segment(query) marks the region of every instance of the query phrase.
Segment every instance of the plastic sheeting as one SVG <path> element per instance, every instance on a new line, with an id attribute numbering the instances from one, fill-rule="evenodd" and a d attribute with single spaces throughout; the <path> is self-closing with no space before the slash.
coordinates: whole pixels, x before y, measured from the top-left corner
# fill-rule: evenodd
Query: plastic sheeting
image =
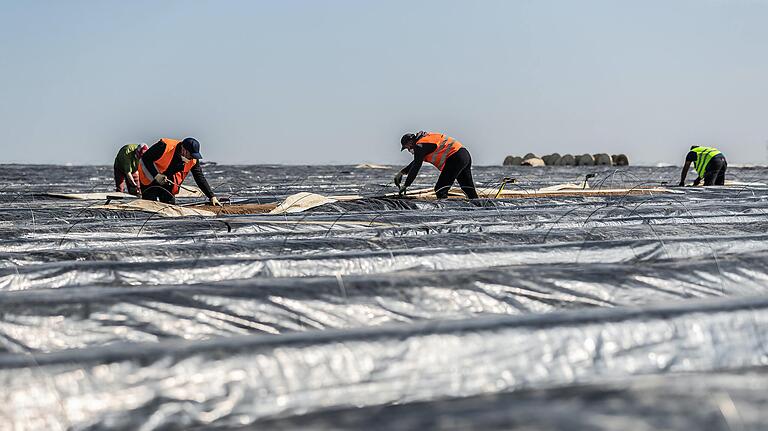
<path id="1" fill-rule="evenodd" d="M 565 197 L 429 202 L 383 198 L 394 170 L 339 167 L 208 166 L 204 168 L 217 193 L 246 204 L 273 202 L 302 191 L 331 195 L 363 195 L 363 200 L 329 203 L 300 214 L 165 219 L 142 213 L 105 211 L 95 203 L 40 198 L 37 194 L 107 191 L 112 171 L 106 167 L 46 167 L 31 186 L 21 174 L 31 167 L 11 165 L 0 173 L 0 315 L 0 415 L 14 429 L 126 429 L 247 428 L 519 429 L 759 429 L 765 422 L 765 385 L 768 381 L 768 294 L 768 247 L 766 243 L 768 188 L 758 185 L 679 189 L 684 194 Z M 593 171 L 592 189 L 659 185 L 680 175 L 676 168 L 604 170 L 499 168 L 475 168 L 478 185 L 492 187 L 504 177 L 518 178 L 510 187 L 532 190 L 566 182 L 578 182 Z M 733 178 L 745 182 L 764 181 L 765 169 L 730 169 Z M 417 185 L 428 187 L 436 176 L 426 168 Z"/>

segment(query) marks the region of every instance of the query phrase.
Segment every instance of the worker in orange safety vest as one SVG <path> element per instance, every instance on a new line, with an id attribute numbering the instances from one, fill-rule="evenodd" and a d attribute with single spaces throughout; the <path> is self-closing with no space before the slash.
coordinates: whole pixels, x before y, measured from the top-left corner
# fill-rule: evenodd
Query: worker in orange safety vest
<path id="1" fill-rule="evenodd" d="M 159 201 L 166 203 L 175 204 L 175 197 L 179 192 L 182 183 L 187 175 L 191 172 L 196 183 L 203 193 L 209 198 L 211 205 L 221 206 L 220 202 L 211 189 L 203 173 L 199 161 L 202 157 L 199 142 L 193 138 L 186 138 L 181 141 L 167 138 L 163 138 L 149 148 L 143 155 L 139 164 L 139 176 L 141 187 L 141 195 L 143 199 Z"/>
<path id="2" fill-rule="evenodd" d="M 434 189 L 438 199 L 446 198 L 454 180 L 458 182 L 462 190 L 469 199 L 477 199 L 478 197 L 472 176 L 471 169 L 472 160 L 469 151 L 458 141 L 446 135 L 438 133 L 429 133 L 422 131 L 415 134 L 409 133 L 402 136 L 401 141 L 401 150 L 407 150 L 413 154 L 414 158 L 412 162 L 397 173 L 394 180 L 399 189 L 401 195 L 405 194 L 406 190 L 412 183 L 416 177 L 424 161 L 431 163 L 441 172 Z M 407 175 L 405 183 L 401 185 L 403 175 Z"/>

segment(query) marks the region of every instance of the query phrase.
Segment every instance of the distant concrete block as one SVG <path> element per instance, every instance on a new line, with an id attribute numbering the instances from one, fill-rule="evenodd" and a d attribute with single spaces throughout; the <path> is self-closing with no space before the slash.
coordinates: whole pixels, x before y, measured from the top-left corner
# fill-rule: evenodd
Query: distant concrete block
<path id="1" fill-rule="evenodd" d="M 620 154 L 616 155 L 611 156 L 613 164 L 613 165 L 620 166 L 628 166 L 629 164 L 627 156 L 624 154 Z"/>
<path id="2" fill-rule="evenodd" d="M 577 156 L 576 159 L 576 166 L 593 166 L 594 164 L 594 160 L 591 154 L 584 154 L 583 155 Z"/>
<path id="3" fill-rule="evenodd" d="M 516 156 L 508 156 L 504 159 L 503 164 L 505 166 L 520 166 L 522 162 L 523 158 Z"/>
<path id="4" fill-rule="evenodd" d="M 575 166 L 576 162 L 574 156 L 570 154 L 565 154 L 559 159 L 558 164 L 560 166 Z"/>
<path id="5" fill-rule="evenodd" d="M 605 166 L 609 166 L 613 165 L 611 156 L 610 156 L 606 153 L 599 153 L 594 155 L 593 156 L 595 165 Z"/>
<path id="6" fill-rule="evenodd" d="M 542 158 L 547 166 L 557 166 L 561 157 L 558 153 L 552 153 L 554 154 L 547 155 L 542 157 Z"/>

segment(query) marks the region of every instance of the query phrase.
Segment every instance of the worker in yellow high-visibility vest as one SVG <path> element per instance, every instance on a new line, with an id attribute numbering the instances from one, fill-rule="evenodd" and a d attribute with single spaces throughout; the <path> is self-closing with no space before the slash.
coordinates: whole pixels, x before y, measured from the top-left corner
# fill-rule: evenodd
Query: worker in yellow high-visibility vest
<path id="1" fill-rule="evenodd" d="M 698 175 L 693 184 L 695 186 L 699 185 L 702 180 L 704 181 L 704 186 L 719 185 L 724 185 L 727 166 L 727 162 L 723 153 L 717 149 L 712 147 L 692 146 L 686 158 L 682 171 L 679 186 L 684 186 L 686 177 L 691 164 L 693 162 L 694 168 Z"/>

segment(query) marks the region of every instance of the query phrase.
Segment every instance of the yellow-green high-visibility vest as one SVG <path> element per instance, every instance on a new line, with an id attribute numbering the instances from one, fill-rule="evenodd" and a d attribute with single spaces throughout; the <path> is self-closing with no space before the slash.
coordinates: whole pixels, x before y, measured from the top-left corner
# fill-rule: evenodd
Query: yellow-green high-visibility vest
<path id="1" fill-rule="evenodd" d="M 695 170 L 699 177 L 703 178 L 705 173 L 706 168 L 711 159 L 716 155 L 722 153 L 715 148 L 709 147 L 700 147 L 702 146 L 692 148 L 691 151 L 695 152 L 697 156 L 694 165 Z"/>

